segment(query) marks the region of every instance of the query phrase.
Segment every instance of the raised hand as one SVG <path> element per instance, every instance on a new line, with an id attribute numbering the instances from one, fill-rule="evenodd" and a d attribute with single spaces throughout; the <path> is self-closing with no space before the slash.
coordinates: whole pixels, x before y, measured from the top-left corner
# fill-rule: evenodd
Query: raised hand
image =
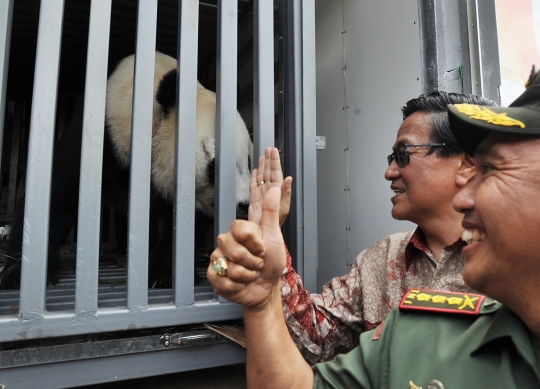
<path id="1" fill-rule="evenodd" d="M 279 225 L 282 226 L 285 221 L 290 209 L 292 177 L 287 177 L 284 181 L 280 160 L 278 148 L 273 148 L 267 147 L 265 150 L 265 155 L 259 158 L 259 167 L 252 171 L 250 186 L 250 204 L 248 214 L 248 219 L 260 225 L 262 209 L 262 201 L 269 188 L 274 187 L 281 187 L 281 196 L 279 214 Z"/>
<path id="2" fill-rule="evenodd" d="M 218 235 L 218 248 L 212 253 L 209 267 L 207 271 L 207 276 L 214 288 L 215 292 L 229 300 L 250 308 L 256 309 L 265 305 L 269 300 L 281 276 L 286 264 L 284 242 L 279 223 L 281 192 L 279 187 L 272 187 L 267 190 L 261 205 L 261 212 L 260 223 L 242 220 L 236 220 L 228 233 Z M 230 260 L 227 272 L 225 276 L 218 275 L 213 266 L 213 262 L 222 257 L 226 257 Z"/>

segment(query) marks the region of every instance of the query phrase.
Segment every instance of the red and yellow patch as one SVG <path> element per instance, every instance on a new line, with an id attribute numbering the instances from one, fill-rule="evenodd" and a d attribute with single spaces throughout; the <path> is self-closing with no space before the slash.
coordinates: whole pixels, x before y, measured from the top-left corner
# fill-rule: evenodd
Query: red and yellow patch
<path id="1" fill-rule="evenodd" d="M 417 310 L 461 314 L 478 315 L 485 296 L 476 294 L 466 293 L 459 293 L 443 291 L 438 291 L 419 289 L 410 289 L 403 297 L 398 307 L 403 310 Z"/>

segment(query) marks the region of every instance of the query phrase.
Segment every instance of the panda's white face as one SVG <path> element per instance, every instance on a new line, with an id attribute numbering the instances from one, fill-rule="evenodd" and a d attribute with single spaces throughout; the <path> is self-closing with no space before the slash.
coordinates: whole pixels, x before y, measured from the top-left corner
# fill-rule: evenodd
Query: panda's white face
<path id="1" fill-rule="evenodd" d="M 176 60 L 156 51 L 155 82 L 154 122 L 152 144 L 152 183 L 156 190 L 165 198 L 171 201 L 174 199 L 174 169 L 176 106 Z M 215 130 L 216 95 L 199 84 L 197 91 L 197 118 L 195 176 L 195 195 L 196 209 L 204 214 L 212 217 L 214 212 Z M 133 92 L 133 73 L 134 55 L 123 60 L 109 79 L 107 94 L 107 122 L 113 144 L 119 161 L 126 166 L 129 162 L 131 135 L 131 96 Z M 244 122 L 237 112 L 236 147 L 236 191 L 237 217 L 247 217 L 247 207 L 249 203 L 249 185 L 253 146 Z M 129 99 L 129 104 L 124 103 Z"/>

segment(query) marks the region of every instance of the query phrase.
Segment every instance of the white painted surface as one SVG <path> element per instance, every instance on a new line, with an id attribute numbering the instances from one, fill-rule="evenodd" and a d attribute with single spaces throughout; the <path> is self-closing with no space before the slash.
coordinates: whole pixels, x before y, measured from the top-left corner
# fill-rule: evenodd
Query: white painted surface
<path id="1" fill-rule="evenodd" d="M 326 136 L 327 148 L 317 152 L 318 175 L 318 208 L 319 244 L 318 290 L 332 277 L 346 274 L 358 253 L 388 234 L 416 228 L 412 223 L 395 221 L 391 216 L 390 185 L 383 177 L 387 166 L 386 157 L 390 152 L 402 119 L 401 108 L 409 99 L 417 97 L 422 91 L 420 43 L 417 0 L 394 1 L 384 0 L 317 0 L 316 27 L 317 49 L 317 134 Z"/>

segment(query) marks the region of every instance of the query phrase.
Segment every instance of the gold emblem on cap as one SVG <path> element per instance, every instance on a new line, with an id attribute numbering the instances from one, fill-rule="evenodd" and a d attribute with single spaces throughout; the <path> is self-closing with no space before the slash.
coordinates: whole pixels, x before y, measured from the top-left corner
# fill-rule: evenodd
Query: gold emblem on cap
<path id="1" fill-rule="evenodd" d="M 487 122 L 491 124 L 510 127 L 513 126 L 518 126 L 521 128 L 525 128 L 525 124 L 520 121 L 507 116 L 507 113 L 496 113 L 492 111 L 487 108 L 472 104 L 456 104 L 454 105 L 459 112 L 473 119 L 481 120 Z"/>

